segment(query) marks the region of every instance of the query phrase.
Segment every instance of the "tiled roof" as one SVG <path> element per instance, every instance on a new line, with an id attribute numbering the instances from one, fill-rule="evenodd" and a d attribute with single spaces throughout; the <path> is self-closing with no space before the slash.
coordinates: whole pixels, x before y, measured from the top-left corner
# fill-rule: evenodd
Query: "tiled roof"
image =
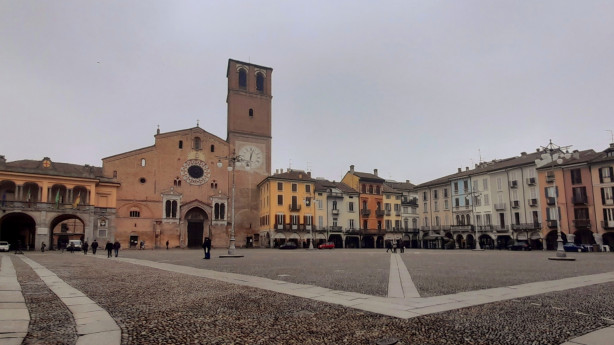
<path id="1" fill-rule="evenodd" d="M 7 162 L 0 167 L 0 171 L 14 172 L 55 176 L 74 177 L 83 178 L 98 179 L 108 181 L 113 181 L 112 179 L 102 177 L 102 168 L 88 165 L 82 165 L 57 162 L 51 162 L 50 166 L 46 168 L 43 165 L 43 161 L 49 159 L 46 157 L 42 160 L 22 160 Z"/>
<path id="2" fill-rule="evenodd" d="M 355 190 L 346 184 L 341 182 L 330 181 L 323 179 L 317 179 L 315 183 L 315 191 L 318 192 L 326 192 L 328 189 L 335 188 L 345 193 L 357 193 L 359 192 Z"/>
<path id="3" fill-rule="evenodd" d="M 601 152 L 596 155 L 596 157 L 591 160 L 591 163 L 598 163 L 610 161 L 614 161 L 614 156 L 612 156 L 612 153 L 614 153 L 614 143 L 612 143 L 608 148 Z M 607 155 L 610 154 L 610 156 Z"/>
<path id="4" fill-rule="evenodd" d="M 386 180 L 374 174 L 361 172 L 354 172 L 353 174 L 361 179 L 372 180 L 382 182 L 382 184 Z"/>
<path id="5" fill-rule="evenodd" d="M 261 181 L 258 185 L 263 183 L 268 180 L 289 180 L 296 181 L 315 182 L 316 180 L 311 177 L 309 173 L 302 170 L 295 170 L 289 169 L 285 172 L 277 173 L 267 177 Z"/>

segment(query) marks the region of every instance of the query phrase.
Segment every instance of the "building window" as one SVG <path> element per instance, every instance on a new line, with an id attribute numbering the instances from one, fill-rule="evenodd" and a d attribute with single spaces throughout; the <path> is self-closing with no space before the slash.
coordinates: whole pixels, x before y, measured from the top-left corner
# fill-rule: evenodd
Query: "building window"
<path id="1" fill-rule="evenodd" d="M 223 203 L 215 203 L 214 208 L 214 219 L 217 220 L 221 220 L 225 219 L 225 204 Z"/>
<path id="2" fill-rule="evenodd" d="M 249 110 L 249 117 L 253 117 L 254 113 L 253 109 L 251 107 Z"/>
<path id="3" fill-rule="evenodd" d="M 369 194 L 373 194 L 373 186 L 371 185 L 369 185 Z"/>
<path id="4" fill-rule="evenodd" d="M 117 172 L 115 169 L 113 172 L 113 178 L 117 178 L 118 173 Z"/>
<path id="5" fill-rule="evenodd" d="M 130 210 L 129 216 L 132 218 L 136 218 L 140 217 L 140 211 L 136 210 L 132 210 L 131 212 Z"/>
<path id="6" fill-rule="evenodd" d="M 311 185 L 307 184 L 306 186 L 305 184 L 305 192 L 307 193 L 311 193 Z"/>
<path id="7" fill-rule="evenodd" d="M 349 219 L 349 229 L 354 229 L 354 219 Z"/>
<path id="8" fill-rule="evenodd" d="M 376 186 L 376 194 L 378 195 L 382 194 L 380 192 L 380 186 Z"/>
<path id="9" fill-rule="evenodd" d="M 165 218 L 177 218 L 177 214 L 178 204 L 176 200 L 167 200 L 165 203 Z"/>
<path id="10" fill-rule="evenodd" d="M 333 201 L 332 204 L 332 210 L 337 210 L 337 201 Z"/>
<path id="11" fill-rule="evenodd" d="M 240 69 L 239 72 L 239 88 L 245 89 L 247 86 L 247 73 L 245 69 Z"/>
<path id="12" fill-rule="evenodd" d="M 262 92 L 264 92 L 264 75 L 261 73 L 257 73 L 256 78 L 256 87 L 257 91 Z"/>
<path id="13" fill-rule="evenodd" d="M 571 170 L 570 171 L 572 184 L 580 184 L 582 183 L 581 170 L 582 169 L 573 169 Z"/>
<path id="14" fill-rule="evenodd" d="M 361 192 L 364 193 L 366 193 L 366 185 L 364 184 L 362 184 L 361 188 Z"/>
<path id="15" fill-rule="evenodd" d="M 183 141 L 181 140 L 179 140 L 178 144 L 178 148 L 181 149 L 183 148 Z"/>
<path id="16" fill-rule="evenodd" d="M 213 145 L 210 145 L 210 152 L 215 152 L 215 145 L 211 144 Z"/>
<path id="17" fill-rule="evenodd" d="M 195 137 L 193 140 L 193 146 L 194 150 L 201 150 L 201 139 L 199 137 Z"/>
<path id="18" fill-rule="evenodd" d="M 447 198 L 448 196 L 448 191 L 446 187 L 443 191 L 444 193 L 444 197 Z"/>
<path id="19" fill-rule="evenodd" d="M 350 212 L 354 212 L 354 207 L 353 202 L 349 202 L 348 207 Z"/>
<path id="20" fill-rule="evenodd" d="M 614 167 L 604 167 L 599 169 L 599 173 L 600 183 L 608 183 L 612 182 L 613 168 Z"/>
<path id="21" fill-rule="evenodd" d="M 283 195 L 278 195 L 277 200 L 278 198 L 278 200 L 277 204 L 279 205 L 283 205 Z"/>
<path id="22" fill-rule="evenodd" d="M 283 191 L 283 184 L 282 182 L 278 182 L 277 185 L 277 190 L 279 191 Z"/>
<path id="23" fill-rule="evenodd" d="M 297 192 L 298 189 L 298 185 L 294 183 L 291 185 L 292 192 Z"/>
<path id="24" fill-rule="evenodd" d="M 143 158 L 141 160 L 141 166 L 144 167 L 146 166 L 146 160 L 147 159 Z"/>

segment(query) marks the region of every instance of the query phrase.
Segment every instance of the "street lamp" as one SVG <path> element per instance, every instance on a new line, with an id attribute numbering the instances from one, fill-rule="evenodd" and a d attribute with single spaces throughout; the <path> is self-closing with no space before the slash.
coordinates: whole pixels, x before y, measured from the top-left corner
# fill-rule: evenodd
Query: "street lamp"
<path id="1" fill-rule="evenodd" d="M 562 164 L 564 159 L 568 159 L 572 156 L 568 152 L 569 146 L 564 147 L 553 144 L 551 139 L 549 144 L 541 149 L 545 152 L 541 155 L 541 159 L 535 161 L 537 168 L 551 163 L 552 176 L 554 177 L 554 169 L 556 164 Z M 555 179 L 553 178 L 552 183 L 554 191 L 555 214 L 555 218 L 557 230 L 557 248 L 556 257 L 549 257 L 548 260 L 553 260 L 574 261 L 576 258 L 567 257 L 564 250 L 561 230 L 560 225 L 560 213 L 558 207 L 558 193 L 556 187 Z"/>
<path id="2" fill-rule="evenodd" d="M 313 238 L 313 234 L 312 230 L 314 225 L 313 224 L 313 217 L 312 219 L 309 230 L 310 230 L 310 238 L 309 249 L 312 250 L 314 249 L 313 244 L 314 239 Z M 315 200 L 315 194 L 314 192 L 314 197 L 312 200 L 311 197 L 312 196 L 306 197 L 305 202 L 309 197 L 309 206 L 312 207 L 312 205 L 315 209 L 315 204 L 314 206 Z M 314 213 L 316 212 L 312 212 L 312 215 L 316 214 Z"/>
<path id="3" fill-rule="evenodd" d="M 471 200 L 473 219 L 473 225 L 475 228 L 475 237 L 476 235 L 475 243 L 475 247 L 473 250 L 477 251 L 481 251 L 483 250 L 480 245 L 479 241 L 478 228 L 476 218 L 477 217 L 475 213 L 475 200 L 482 195 L 476 190 L 471 191 L 467 194 L 470 195 L 472 199 Z"/>
<path id="4" fill-rule="evenodd" d="M 230 163 L 227 168 L 228 172 L 232 171 L 232 189 L 231 220 L 232 224 L 231 225 L 230 241 L 228 251 L 228 255 L 221 255 L 220 258 L 229 257 L 243 257 L 243 255 L 239 255 L 235 254 L 236 249 L 235 244 L 235 172 L 237 163 L 244 163 L 247 170 L 249 170 L 249 162 L 244 159 L 240 155 L 236 155 L 234 151 L 231 156 L 222 157 L 218 157 L 217 167 L 220 168 L 223 166 L 221 159 L 226 160 Z"/>

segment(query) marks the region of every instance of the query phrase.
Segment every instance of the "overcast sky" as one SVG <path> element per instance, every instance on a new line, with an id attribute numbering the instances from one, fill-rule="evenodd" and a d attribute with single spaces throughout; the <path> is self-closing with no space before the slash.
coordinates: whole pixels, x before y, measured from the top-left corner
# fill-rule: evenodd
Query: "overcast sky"
<path id="1" fill-rule="evenodd" d="M 101 166 L 101 158 L 152 145 L 158 124 L 163 132 L 195 127 L 197 119 L 205 130 L 226 140 L 226 68 L 229 57 L 273 68 L 273 168 L 311 169 L 313 175 L 339 181 L 353 163 L 357 171 L 370 172 L 377 168 L 382 178 L 419 183 L 438 178 L 480 161 L 515 156 L 553 142 L 579 149 L 604 150 L 612 140 L 609 130 L 614 130 L 614 1 L 253 1 L 54 1 L 0 0 L 0 151 L 9 161 L 50 157 L 53 161 Z"/>

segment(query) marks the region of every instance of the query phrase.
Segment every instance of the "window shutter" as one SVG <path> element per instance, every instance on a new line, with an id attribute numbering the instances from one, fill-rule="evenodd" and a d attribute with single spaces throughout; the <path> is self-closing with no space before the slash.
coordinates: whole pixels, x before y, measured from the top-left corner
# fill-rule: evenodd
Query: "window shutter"
<path id="1" fill-rule="evenodd" d="M 599 179 L 600 183 L 603 183 L 603 176 L 602 169 L 604 168 L 600 168 L 599 170 L 598 168 L 599 175 Z"/>

